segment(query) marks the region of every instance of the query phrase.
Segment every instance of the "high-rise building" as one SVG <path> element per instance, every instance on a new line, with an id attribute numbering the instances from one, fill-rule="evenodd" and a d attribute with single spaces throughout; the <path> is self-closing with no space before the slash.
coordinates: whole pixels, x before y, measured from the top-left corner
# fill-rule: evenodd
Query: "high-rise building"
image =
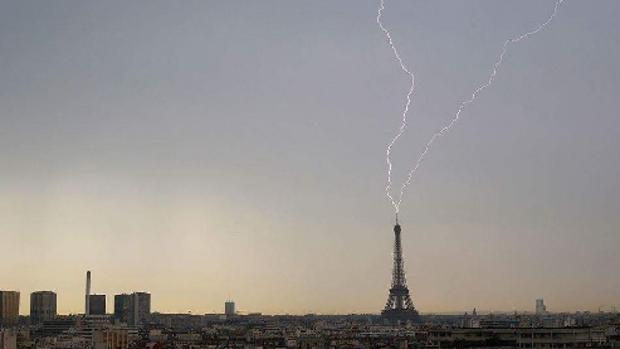
<path id="1" fill-rule="evenodd" d="M 225 314 L 227 317 L 231 317 L 235 315 L 235 304 L 233 301 L 229 300 L 225 302 Z"/>
<path id="2" fill-rule="evenodd" d="M 142 324 L 150 317 L 151 311 L 151 294 L 144 292 L 137 292 L 133 294 L 134 302 L 134 325 L 137 326 Z"/>
<path id="3" fill-rule="evenodd" d="M 536 315 L 542 315 L 546 313 L 546 307 L 544 303 L 544 301 L 542 298 L 536 300 L 536 307 L 535 309 Z"/>
<path id="4" fill-rule="evenodd" d="M 132 309 L 131 304 L 131 295 L 127 294 L 114 295 L 114 318 L 118 321 L 124 323 L 129 324 L 130 313 L 130 309 Z"/>
<path id="5" fill-rule="evenodd" d="M 0 291 L 0 326 L 4 326 L 7 327 L 17 325 L 19 317 L 19 313 L 20 293 L 16 291 Z"/>
<path id="6" fill-rule="evenodd" d="M 44 321 L 51 320 L 57 316 L 57 297 L 56 293 L 49 291 L 40 291 L 31 293 L 30 300 L 30 320 L 33 325 L 37 325 L 42 323 Z"/>
<path id="7" fill-rule="evenodd" d="M 106 313 L 106 297 L 105 295 L 95 294 L 91 294 L 89 297 L 89 315 L 105 315 Z"/>
<path id="8" fill-rule="evenodd" d="M 115 295 L 114 316 L 118 321 L 129 324 L 129 325 L 138 326 L 144 323 L 149 318 L 151 311 L 151 294 L 144 292 L 136 292 L 131 294 L 127 294 Z"/>

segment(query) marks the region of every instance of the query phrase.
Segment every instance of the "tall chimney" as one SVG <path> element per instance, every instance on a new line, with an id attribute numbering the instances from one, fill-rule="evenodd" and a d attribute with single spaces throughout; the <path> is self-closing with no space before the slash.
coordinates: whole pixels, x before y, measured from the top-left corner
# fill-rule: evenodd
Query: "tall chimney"
<path id="1" fill-rule="evenodd" d="M 91 272 L 87 270 L 86 279 L 85 302 L 85 314 L 86 316 L 90 315 L 90 302 L 91 282 Z"/>

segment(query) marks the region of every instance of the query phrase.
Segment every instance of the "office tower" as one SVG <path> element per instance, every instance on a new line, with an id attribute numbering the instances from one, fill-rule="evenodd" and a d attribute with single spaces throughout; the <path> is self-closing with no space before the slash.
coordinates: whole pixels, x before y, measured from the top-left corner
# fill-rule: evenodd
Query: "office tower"
<path id="1" fill-rule="evenodd" d="M 151 311 L 151 294 L 144 292 L 136 292 L 131 294 L 127 294 L 115 295 L 114 316 L 118 321 L 129 324 L 129 325 L 138 326 L 144 323 L 149 318 Z"/>
<path id="2" fill-rule="evenodd" d="M 49 291 L 40 291 L 31 293 L 30 302 L 30 318 L 31 324 L 36 325 L 40 324 L 44 321 L 51 320 L 57 316 L 57 297 L 56 293 Z"/>
<path id="3" fill-rule="evenodd" d="M 124 323 L 129 324 L 130 313 L 131 305 L 131 295 L 127 294 L 114 295 L 114 318 L 118 321 Z"/>
<path id="4" fill-rule="evenodd" d="M 226 316 L 234 316 L 236 312 L 235 311 L 235 305 L 234 301 L 230 300 L 227 300 L 224 305 L 224 312 Z"/>
<path id="5" fill-rule="evenodd" d="M 7 327 L 17 325 L 19 317 L 19 313 L 20 293 L 16 291 L 0 291 L 0 326 Z"/>
<path id="6" fill-rule="evenodd" d="M 546 307 L 544 303 L 544 301 L 542 298 L 536 300 L 536 306 L 535 310 L 537 315 L 542 315 L 546 313 Z"/>
<path id="7" fill-rule="evenodd" d="M 233 301 L 229 300 L 225 302 L 225 314 L 227 317 L 231 317 L 235 315 L 235 304 Z"/>
<path id="8" fill-rule="evenodd" d="M 90 302 L 91 282 L 91 272 L 87 270 L 86 278 L 85 297 L 85 315 L 90 315 Z"/>
<path id="9" fill-rule="evenodd" d="M 402 257 L 401 236 L 401 227 L 397 221 L 394 227 L 395 238 L 394 243 L 393 261 L 392 282 L 385 308 L 382 312 L 382 316 L 386 319 L 393 322 L 404 321 L 418 321 L 418 313 L 415 308 L 411 299 L 409 291 L 406 282 L 406 277 L 404 267 L 404 262 Z"/>
<path id="10" fill-rule="evenodd" d="M 106 295 L 92 294 L 89 297 L 89 315 L 105 315 L 106 313 Z"/>
<path id="11" fill-rule="evenodd" d="M 133 325 L 137 326 L 142 324 L 149 318 L 151 311 L 151 294 L 144 292 L 137 292 L 133 294 L 133 309 L 134 307 L 133 316 Z"/>

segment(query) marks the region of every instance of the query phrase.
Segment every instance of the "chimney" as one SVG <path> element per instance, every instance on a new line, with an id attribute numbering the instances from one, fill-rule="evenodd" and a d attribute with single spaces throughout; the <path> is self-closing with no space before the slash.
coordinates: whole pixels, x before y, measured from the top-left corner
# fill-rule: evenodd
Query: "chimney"
<path id="1" fill-rule="evenodd" d="M 90 303 L 91 283 L 91 272 L 87 270 L 86 279 L 85 302 L 85 314 L 86 316 L 90 315 Z"/>

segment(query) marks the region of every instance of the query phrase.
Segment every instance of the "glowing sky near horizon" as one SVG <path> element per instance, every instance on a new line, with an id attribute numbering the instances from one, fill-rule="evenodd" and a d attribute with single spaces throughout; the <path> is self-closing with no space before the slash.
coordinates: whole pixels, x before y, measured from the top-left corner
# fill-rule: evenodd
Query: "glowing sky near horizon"
<path id="1" fill-rule="evenodd" d="M 222 310 L 224 299 L 233 298 L 241 310 L 269 313 L 323 313 L 378 312 L 384 304 L 390 279 L 393 213 L 384 196 L 385 144 L 397 128 L 407 81 L 394 62 L 376 25 L 376 1 L 321 1 L 295 2 L 186 1 L 181 4 L 162 1 L 135 2 L 5 1 L 0 4 L 0 186 L 0 288 L 22 291 L 21 313 L 28 313 L 28 292 L 49 288 L 59 293 L 59 312 L 81 312 L 85 270 L 93 270 L 93 292 L 108 294 L 108 311 L 115 293 L 146 289 L 152 293 L 154 311 L 203 313 Z M 619 2 L 611 0 L 592 2 L 566 1 L 553 24 L 506 55 L 502 74 L 479 102 L 467 108 L 467 119 L 435 146 L 400 212 L 405 263 L 414 302 L 421 312 L 532 309 L 535 298 L 543 297 L 550 310 L 596 309 L 620 300 L 620 279 L 613 277 L 619 264 L 620 188 L 620 120 L 616 105 L 620 83 Z M 505 39 L 531 29 L 546 19 L 554 1 L 411 1 L 390 0 L 386 17 L 403 57 L 415 57 L 417 90 L 414 118 L 392 156 L 401 164 L 410 164 L 433 132 L 446 123 L 460 102 L 484 81 Z M 394 180 L 405 180 L 402 170 Z"/>

